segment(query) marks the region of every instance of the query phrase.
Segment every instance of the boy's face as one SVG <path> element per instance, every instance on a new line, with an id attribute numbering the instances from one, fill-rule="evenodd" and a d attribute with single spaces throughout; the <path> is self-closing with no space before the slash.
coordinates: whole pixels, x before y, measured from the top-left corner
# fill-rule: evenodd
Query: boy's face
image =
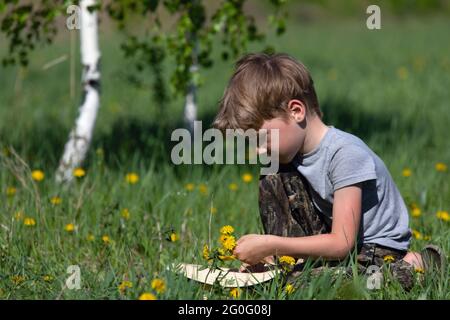
<path id="1" fill-rule="evenodd" d="M 266 129 L 268 133 L 267 144 L 267 150 L 273 145 L 271 140 L 270 129 L 278 129 L 279 135 L 278 149 L 279 157 L 279 162 L 283 164 L 291 162 L 295 155 L 299 152 L 304 142 L 305 136 L 305 132 L 303 128 L 297 122 L 294 117 L 290 116 L 286 119 L 279 117 L 269 120 L 264 121 L 261 129 Z M 265 152 L 264 148 L 258 148 L 257 152 L 261 153 Z M 271 149 L 266 151 L 270 153 Z"/>

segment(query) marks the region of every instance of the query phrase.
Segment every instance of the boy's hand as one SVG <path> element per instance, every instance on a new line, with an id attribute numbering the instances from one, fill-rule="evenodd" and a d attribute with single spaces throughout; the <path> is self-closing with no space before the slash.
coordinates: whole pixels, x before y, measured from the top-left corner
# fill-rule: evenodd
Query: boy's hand
<path id="1" fill-rule="evenodd" d="M 238 240 L 236 246 L 234 250 L 234 255 L 240 260 L 247 264 L 252 265 L 256 264 L 261 261 L 266 257 L 273 255 L 273 251 L 270 240 L 272 236 L 270 235 L 266 235 L 248 234 L 250 235 L 245 235 Z"/>
<path id="2" fill-rule="evenodd" d="M 244 262 L 240 265 L 239 272 L 250 272 L 254 273 L 263 272 L 267 271 L 268 269 L 266 265 L 273 265 L 275 264 L 274 257 L 272 256 L 268 256 L 258 263 L 253 265 L 250 265 Z"/>

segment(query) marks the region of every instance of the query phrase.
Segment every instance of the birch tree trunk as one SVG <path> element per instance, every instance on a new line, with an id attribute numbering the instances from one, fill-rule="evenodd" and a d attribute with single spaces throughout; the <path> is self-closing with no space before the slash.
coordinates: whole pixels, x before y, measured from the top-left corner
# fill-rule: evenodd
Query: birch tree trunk
<path id="1" fill-rule="evenodd" d="M 196 87 L 194 84 L 190 84 L 188 90 L 188 92 L 185 98 L 184 119 L 185 124 L 189 131 L 192 133 L 194 132 L 194 122 L 196 119 L 197 114 L 196 93 Z"/>
<path id="2" fill-rule="evenodd" d="M 83 97 L 79 110 L 78 118 L 76 120 L 75 126 L 70 133 L 68 142 L 65 144 L 64 153 L 59 164 L 56 175 L 56 182 L 72 181 L 73 177 L 73 170 L 81 165 L 85 158 L 92 138 L 95 123 L 100 104 L 100 95 L 99 91 L 100 81 L 99 63 L 100 55 L 98 40 L 98 20 L 96 11 L 89 12 L 88 7 L 96 4 L 96 0 L 80 0 L 80 9 L 80 39 L 81 57 L 83 69 L 82 73 Z"/>
<path id="3" fill-rule="evenodd" d="M 197 117 L 197 99 L 196 94 L 197 88 L 195 83 L 191 82 L 188 88 L 187 93 L 185 98 L 184 117 L 184 121 L 185 125 L 192 134 L 194 131 L 194 123 Z M 196 36 L 192 34 L 192 39 L 194 43 L 193 58 L 193 63 L 190 69 L 190 73 L 196 73 L 198 70 L 198 57 L 197 59 L 198 51 L 198 42 Z"/>

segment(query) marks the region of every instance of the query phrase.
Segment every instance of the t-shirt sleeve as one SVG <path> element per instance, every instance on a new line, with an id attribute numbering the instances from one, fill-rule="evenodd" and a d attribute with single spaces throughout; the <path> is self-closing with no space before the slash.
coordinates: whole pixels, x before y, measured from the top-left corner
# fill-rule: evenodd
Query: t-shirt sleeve
<path id="1" fill-rule="evenodd" d="M 334 191 L 341 188 L 354 184 L 369 180 L 377 179 L 375 164 L 374 160 L 368 151 L 357 145 L 344 145 L 335 152 L 330 161 L 329 176 Z"/>

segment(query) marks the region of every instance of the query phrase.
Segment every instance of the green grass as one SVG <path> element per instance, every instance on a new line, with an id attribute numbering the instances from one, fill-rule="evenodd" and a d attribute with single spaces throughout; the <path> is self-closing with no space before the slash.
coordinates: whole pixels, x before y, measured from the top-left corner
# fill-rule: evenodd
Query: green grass
<path id="1" fill-rule="evenodd" d="M 121 74 L 130 66 L 119 53 L 119 37 L 108 34 L 102 38 L 102 103 L 92 147 L 85 166 L 87 175 L 68 187 L 62 188 L 54 183 L 54 171 L 76 113 L 80 96 L 70 99 L 67 62 L 43 72 L 42 64 L 68 52 L 68 39 L 62 39 L 52 47 L 36 50 L 22 81 L 16 80 L 18 68 L 0 69 L 0 146 L 13 146 L 24 163 L 12 155 L 2 155 L 0 178 L 0 299 L 38 298 L 135 299 L 143 292 L 153 292 L 149 283 L 155 276 L 166 280 L 167 290 L 159 299 L 216 299 L 228 297 L 228 291 L 194 284 L 166 270 L 167 265 L 176 262 L 201 262 L 201 248 L 208 240 L 211 205 L 218 210 L 212 216 L 211 233 L 215 238 L 221 225 L 233 224 L 237 235 L 261 232 L 257 203 L 257 168 L 244 166 L 190 166 L 174 167 L 170 162 L 170 131 L 181 124 L 183 99 L 175 98 L 162 110 L 152 102 L 150 90 L 133 88 Z M 450 45 L 448 38 L 449 21 L 429 18 L 422 21 L 384 21 L 382 31 L 368 31 L 362 21 L 351 21 L 303 25 L 291 23 L 285 36 L 275 42 L 277 50 L 287 52 L 304 62 L 312 73 L 325 116 L 326 123 L 358 135 L 385 161 L 407 204 L 416 203 L 422 211 L 420 218 L 411 218 L 411 226 L 432 240 L 413 239 L 412 250 L 419 250 L 427 242 L 438 243 L 447 253 L 450 248 L 449 223 L 436 218 L 437 210 L 450 211 L 450 172 L 437 172 L 434 165 L 439 161 L 450 166 L 450 145 L 448 141 L 450 86 Z M 450 299 L 448 274 L 442 279 L 429 278 L 406 293 L 394 282 L 376 291 L 366 290 L 364 278 L 330 280 L 330 272 L 311 279 L 306 273 L 291 299 Z M 204 74 L 207 84 L 199 91 L 200 119 L 210 122 L 216 111 L 217 104 L 232 69 L 232 61 L 218 63 Z M 279 280 L 243 291 L 241 298 L 286 299 Z M 81 269 L 82 290 L 63 289 L 68 265 L 79 265 Z M 36 221 L 36 226 L 28 227 L 14 216 L 19 211 Z M 30 177 L 30 170 L 41 169 L 47 176 L 37 184 Z M 119 295 L 118 286 L 126 278 L 134 284 L 124 295 Z M 125 174 L 136 171 L 141 179 L 133 185 L 125 183 Z M 172 228 L 181 238 L 174 243 L 164 239 Z M 255 178 L 248 184 L 243 182 L 240 175 L 250 171 Z M 68 222 L 76 224 L 76 232 L 70 233 L 63 229 Z M 57 195 L 63 200 L 60 205 L 52 205 L 48 199 Z M 15 196 L 6 196 L 6 187 L 17 187 Z M 131 212 L 128 221 L 120 216 L 125 207 Z M 406 178 L 401 175 L 404 168 L 411 168 L 412 175 Z M 233 192 L 228 189 L 229 183 L 238 183 L 238 190 Z M 186 183 L 195 183 L 195 191 L 186 191 Z M 106 245 L 100 238 L 107 234 L 112 242 Z M 203 195 L 197 187 L 203 183 L 208 191 Z M 22 276 L 24 281 L 12 281 L 13 276 Z M 53 279 L 47 282 L 42 279 L 49 274 Z M 88 235 L 94 235 L 94 241 L 87 241 Z M 263 47 L 254 45 L 252 51 Z"/>

